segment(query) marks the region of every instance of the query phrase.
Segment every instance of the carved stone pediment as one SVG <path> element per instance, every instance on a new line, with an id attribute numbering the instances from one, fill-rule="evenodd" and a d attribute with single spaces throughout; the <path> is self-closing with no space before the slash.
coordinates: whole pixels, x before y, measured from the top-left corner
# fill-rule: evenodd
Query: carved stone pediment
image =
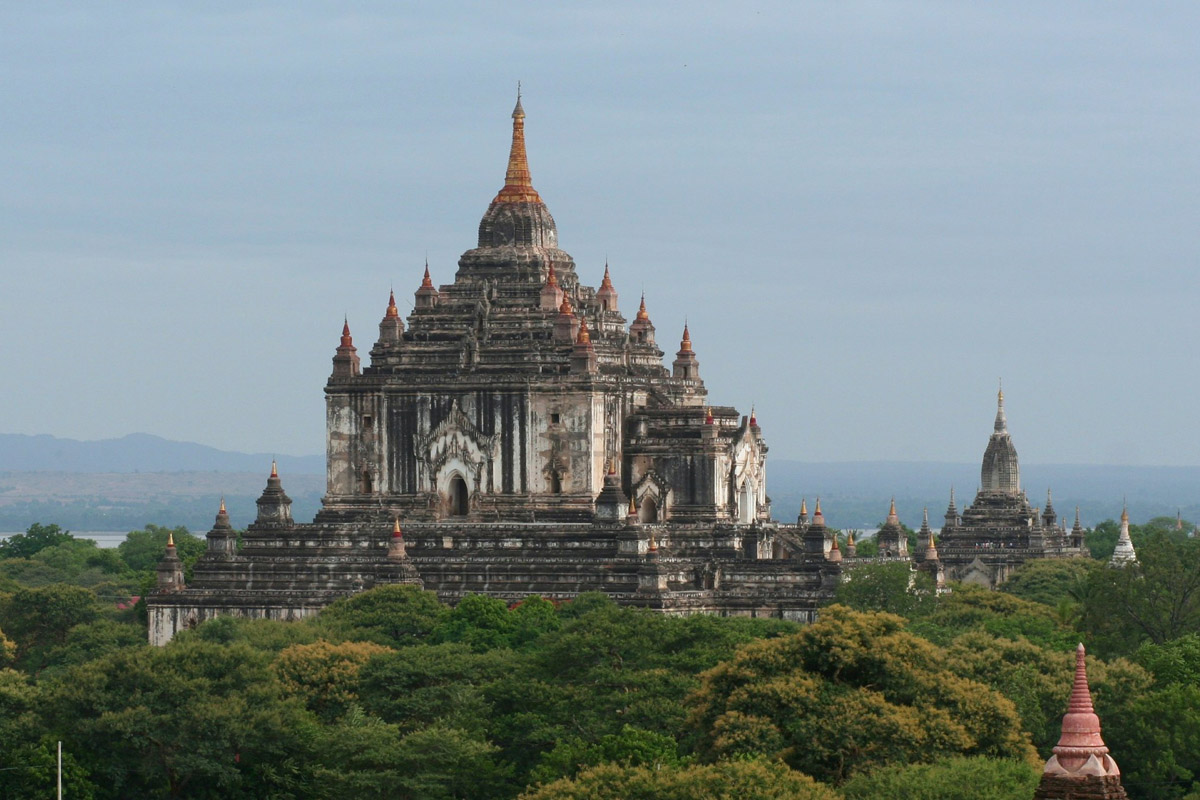
<path id="1" fill-rule="evenodd" d="M 415 451 L 432 475 L 437 475 L 448 462 L 457 461 L 469 467 L 477 478 L 489 459 L 493 457 L 499 442 L 499 436 L 483 434 L 460 409 L 455 399 L 447 416 L 426 436 L 414 435 Z"/>

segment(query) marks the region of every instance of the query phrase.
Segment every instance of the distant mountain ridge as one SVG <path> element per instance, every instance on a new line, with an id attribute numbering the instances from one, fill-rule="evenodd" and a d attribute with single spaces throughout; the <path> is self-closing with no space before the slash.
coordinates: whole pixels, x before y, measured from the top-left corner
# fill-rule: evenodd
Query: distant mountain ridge
<path id="1" fill-rule="evenodd" d="M 31 472 L 129 473 L 134 472 L 267 472 L 274 457 L 282 471 L 297 474 L 325 474 L 325 459 L 323 455 L 298 456 L 231 452 L 196 443 L 175 441 L 144 433 L 133 433 L 117 439 L 82 441 L 46 435 L 0 434 L 0 471 Z"/>
<path id="2" fill-rule="evenodd" d="M 116 501 L 136 518 L 153 504 L 155 521 L 186 517 L 189 525 L 210 524 L 212 499 L 198 500 L 198 486 L 204 485 L 208 495 L 227 493 L 243 522 L 252 518 L 258 483 L 276 457 L 286 487 L 298 498 L 297 519 L 309 519 L 319 503 L 325 468 L 324 455 L 295 456 L 230 452 L 204 445 L 139 433 L 109 440 L 81 441 L 42 435 L 0 434 L 0 473 L 59 473 L 58 478 L 45 475 L 35 481 L 0 475 L 0 520 L 10 528 L 34 520 L 57 521 L 51 517 L 68 512 L 63 503 L 82 505 L 73 525 L 91 524 L 106 501 Z M 773 516 L 780 521 L 795 521 L 803 497 L 811 510 L 820 496 L 827 521 L 836 528 L 871 528 L 883 520 L 893 495 L 903 523 L 919 527 L 923 508 L 929 507 L 931 526 L 940 528 L 951 486 L 955 487 L 960 511 L 972 501 L 979 478 L 979 464 L 936 462 L 807 462 L 773 459 L 769 462 L 768 491 L 773 501 Z M 1185 520 L 1200 520 L 1200 467 L 1160 467 L 1040 464 L 1022 464 L 1021 481 L 1035 507 L 1045 506 L 1047 488 L 1053 489 L 1056 511 L 1070 523 L 1079 504 L 1085 526 L 1119 515 L 1125 497 L 1134 523 L 1182 511 Z M 242 473 L 237 479 L 217 478 L 211 487 L 195 473 Z M 120 481 L 71 480 L 71 475 L 125 475 Z M 135 473 L 154 473 L 140 482 Z"/>

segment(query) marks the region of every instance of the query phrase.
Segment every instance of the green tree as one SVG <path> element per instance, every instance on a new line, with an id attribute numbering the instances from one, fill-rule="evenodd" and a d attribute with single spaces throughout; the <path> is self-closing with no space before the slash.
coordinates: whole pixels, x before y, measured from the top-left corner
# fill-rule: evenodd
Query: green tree
<path id="1" fill-rule="evenodd" d="M 1079 634 L 1066 623 L 1056 609 L 1011 595 L 967 584 L 957 584 L 951 593 L 939 596 L 934 610 L 924 617 L 913 622 L 909 629 L 935 643 L 945 645 L 963 633 L 980 630 L 999 637 L 1015 640 L 1024 637 L 1038 645 L 1061 651 L 1072 649 L 1079 641 Z"/>
<path id="2" fill-rule="evenodd" d="M 140 572 L 153 570 L 164 556 L 169 538 L 173 536 L 178 556 L 188 567 L 205 551 L 206 543 L 204 539 L 194 536 L 183 526 L 172 528 L 149 524 L 144 529 L 129 532 L 124 540 L 117 547 L 120 556 L 130 569 Z"/>
<path id="3" fill-rule="evenodd" d="M 519 671 L 519 663 L 511 651 L 501 650 L 479 653 L 460 643 L 445 643 L 434 645 L 414 645 L 376 656 L 364 664 L 358 673 L 353 689 L 365 711 L 387 722 L 398 724 L 403 733 L 440 722 L 452 727 L 475 732 L 482 731 L 492 715 L 491 706 L 485 694 L 494 683 Z"/>
<path id="4" fill-rule="evenodd" d="M 737 798 L 741 800 L 836 800 L 839 796 L 836 792 L 777 762 L 756 759 L 719 762 L 711 765 L 668 766 L 664 767 L 603 765 L 590 768 L 573 778 L 566 778 L 532 789 L 521 795 L 521 800 L 696 800 L 700 798 Z"/>
<path id="5" fill-rule="evenodd" d="M 868 770 L 894 762 L 922 762 L 960 755 L 980 755 L 997 758 L 1029 758 L 1033 753 L 1012 702 L 980 683 L 963 678 L 950 671 L 944 651 L 904 630 L 903 618 L 879 612 L 860 613 L 839 605 L 825 609 L 820 619 L 795 635 L 777 640 L 754 642 L 740 649 L 734 658 L 705 673 L 702 688 L 692 697 L 692 726 L 699 732 L 699 751 L 706 760 L 759 754 L 784 759 L 792 768 L 826 781 L 841 782 L 854 770 Z"/>
<path id="6" fill-rule="evenodd" d="M 411 585 L 385 585 L 337 601 L 322 611 L 314 624 L 316 629 L 330 638 L 364 640 L 394 648 L 407 646 L 428 640 L 448 613 L 448 609 L 438 601 L 436 595 Z"/>
<path id="7" fill-rule="evenodd" d="M 1031 559 L 1016 569 L 999 588 L 1004 592 L 1020 598 L 1057 608 L 1063 603 L 1078 604 L 1083 596 L 1087 578 L 1098 565 L 1094 560 L 1083 558 L 1065 558 L 1061 559 Z"/>
<path id="8" fill-rule="evenodd" d="M 271 669 L 268 655 L 242 645 L 222 646 L 192 639 L 161 647 L 126 648 L 53 676 L 45 682 L 41 712 L 47 728 L 64 741 L 64 748 L 76 752 L 97 785 L 97 798 L 146 797 L 245 798 L 293 796 L 309 784 L 316 724 L 298 700 L 286 698 Z"/>
<path id="9" fill-rule="evenodd" d="M 370 642 L 344 642 L 336 644 L 321 640 L 313 643 L 293 645 L 280 652 L 273 665 L 286 692 L 301 698 L 311 710 L 323 719 L 329 720 L 340 716 L 358 699 L 354 689 L 358 674 L 364 665 L 374 656 L 392 652 L 390 648 Z"/>
<path id="10" fill-rule="evenodd" d="M 857 566 L 844 573 L 844 579 L 836 591 L 835 602 L 860 611 L 884 611 L 897 614 L 911 619 L 929 613 L 936 605 L 936 587 L 927 573 L 913 571 L 908 563 L 895 562 Z"/>
<path id="11" fill-rule="evenodd" d="M 98 616 L 99 611 L 93 594 L 85 588 L 64 584 L 54 584 L 49 586 L 19 590 L 9 597 L 0 609 L 0 625 L 18 644 L 18 656 L 27 668 L 40 667 L 40 651 L 53 646 L 61 645 L 66 641 L 68 633 L 74 626 L 92 621 Z"/>
<path id="12" fill-rule="evenodd" d="M 1119 568 L 1107 567 L 1092 571 L 1085 585 L 1082 624 L 1100 650 L 1111 654 L 1131 654 L 1143 642 L 1162 644 L 1190 633 L 1200 632 L 1200 540 L 1180 540 L 1155 532 L 1137 550 L 1138 562 Z"/>
<path id="13" fill-rule="evenodd" d="M 973 800 L 1027 800 L 1032 797 L 1040 778 L 1040 771 L 1027 761 L 993 759 L 981 757 L 960 757 L 929 764 L 890 765 L 852 778 L 840 787 L 846 800 L 956 800 L 969 797 Z"/>
<path id="14" fill-rule="evenodd" d="M 1147 642 L 1141 645 L 1134 655 L 1134 660 L 1153 674 L 1156 682 L 1163 685 L 1173 683 L 1200 685 L 1200 635 L 1191 633 L 1160 645 Z"/>
<path id="15" fill-rule="evenodd" d="M 73 535 L 68 531 L 64 531 L 56 524 L 44 525 L 40 523 L 33 523 L 24 533 L 13 535 L 4 541 L 0 542 L 0 559 L 11 558 L 29 558 L 46 548 L 74 540 Z"/>

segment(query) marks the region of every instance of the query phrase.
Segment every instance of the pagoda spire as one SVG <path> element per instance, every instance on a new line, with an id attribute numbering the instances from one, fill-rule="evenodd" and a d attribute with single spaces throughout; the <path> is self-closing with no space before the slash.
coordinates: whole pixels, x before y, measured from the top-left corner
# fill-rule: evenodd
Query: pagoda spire
<path id="1" fill-rule="evenodd" d="M 1081 642 L 1076 649 L 1074 680 L 1067 710 L 1062 722 L 1062 734 L 1044 768 L 1042 777 L 1034 797 L 1046 800 L 1061 800 L 1086 797 L 1101 800 L 1118 800 L 1127 796 L 1120 782 L 1120 771 L 1102 738 L 1100 720 L 1093 707 L 1086 671 L 1085 648 Z"/>
<path id="2" fill-rule="evenodd" d="M 1008 433 L 1007 428 L 1007 422 L 1004 407 L 1004 395 L 1001 384 L 997 397 L 997 413 L 994 425 L 994 429 L 995 433 Z"/>
<path id="3" fill-rule="evenodd" d="M 1137 556 L 1129 533 L 1129 517 L 1127 508 L 1123 503 L 1123 509 L 1120 520 L 1120 532 L 1116 546 L 1109 562 L 1110 566 L 1122 566 L 1137 562 Z"/>
<path id="4" fill-rule="evenodd" d="M 512 141 L 506 174 L 505 184 L 496 197 L 493 202 L 498 203 L 541 203 L 541 198 L 533 187 L 526 152 L 524 129 L 525 113 L 522 106 L 520 90 L 518 86 L 517 102 L 512 114 L 513 124 Z"/>

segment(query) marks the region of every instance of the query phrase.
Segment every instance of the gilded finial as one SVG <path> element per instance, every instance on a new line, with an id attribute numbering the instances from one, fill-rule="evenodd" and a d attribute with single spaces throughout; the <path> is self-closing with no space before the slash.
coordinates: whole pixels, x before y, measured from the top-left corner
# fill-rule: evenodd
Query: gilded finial
<path id="1" fill-rule="evenodd" d="M 348 325 L 348 318 L 345 318 L 343 329 L 341 336 L 341 347 L 349 347 L 353 345 L 351 334 Z"/>
<path id="2" fill-rule="evenodd" d="M 641 298 L 639 309 L 636 315 L 636 320 L 648 321 L 648 314 L 646 309 L 644 292 L 643 291 Z"/>
<path id="3" fill-rule="evenodd" d="M 271 469 L 270 478 L 278 478 L 277 463 L 273 458 Z"/>
<path id="4" fill-rule="evenodd" d="M 573 313 L 569 298 L 564 295 L 563 299 L 559 307 L 560 314 L 570 315 Z"/>
<path id="5" fill-rule="evenodd" d="M 714 424 L 714 417 L 713 412 L 711 406 L 707 408 L 707 411 L 705 421 L 705 425 L 710 425 Z"/>
<path id="6" fill-rule="evenodd" d="M 174 548 L 175 544 L 173 538 L 173 532 L 169 532 L 168 537 L 167 548 Z"/>
<path id="7" fill-rule="evenodd" d="M 557 286 L 558 284 L 555 270 L 551 262 L 548 269 L 548 274 L 546 284 L 548 286 Z"/>
<path id="8" fill-rule="evenodd" d="M 806 499 L 802 498 L 802 502 L 800 511 L 800 515 L 803 517 L 807 516 L 807 512 Z"/>
<path id="9" fill-rule="evenodd" d="M 386 317 L 391 318 L 399 317 L 399 312 L 395 302 L 394 294 L 394 290 L 389 290 L 389 299 L 386 311 Z"/>
<path id="10" fill-rule="evenodd" d="M 393 538 L 402 538 L 402 532 L 400 522 L 398 517 L 395 517 L 394 519 L 393 534 L 392 532 Z"/>
<path id="11" fill-rule="evenodd" d="M 220 500 L 219 513 L 223 514 L 227 513 L 226 509 L 226 505 L 224 496 L 222 495 Z"/>
<path id="12" fill-rule="evenodd" d="M 505 184 L 493 201 L 495 203 L 541 203 L 541 198 L 533 187 L 526 152 L 524 133 L 524 125 L 525 113 L 522 105 L 520 91 L 512 114 L 513 122 L 512 140 Z"/>
<path id="13" fill-rule="evenodd" d="M 692 350 L 689 328 L 686 320 L 681 342 L 681 351 L 688 352 Z"/>
<path id="14" fill-rule="evenodd" d="M 581 319 L 580 323 L 580 327 L 577 335 L 576 344 L 581 344 L 586 345 L 591 343 L 590 333 L 587 326 L 586 319 Z"/>

